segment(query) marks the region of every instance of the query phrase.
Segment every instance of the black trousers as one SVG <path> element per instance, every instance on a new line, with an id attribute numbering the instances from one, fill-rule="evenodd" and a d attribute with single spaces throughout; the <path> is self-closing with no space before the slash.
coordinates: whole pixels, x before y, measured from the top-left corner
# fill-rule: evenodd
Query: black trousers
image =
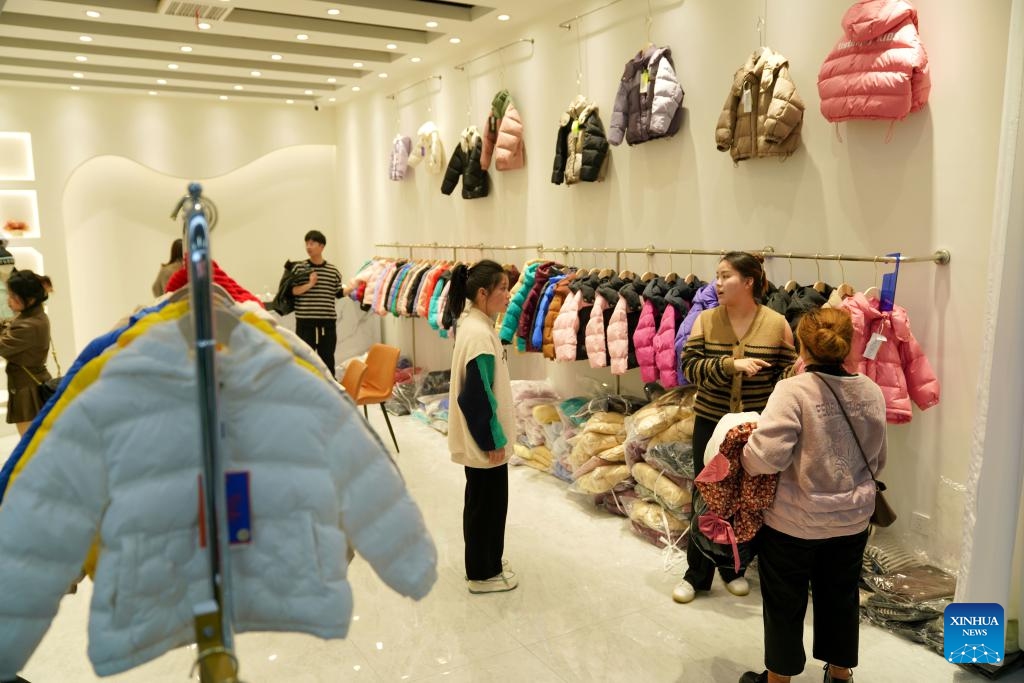
<path id="1" fill-rule="evenodd" d="M 336 319 L 314 319 L 296 318 L 296 334 L 315 351 L 330 371 L 332 376 L 336 375 L 335 364 L 335 352 L 337 340 Z"/>
<path id="2" fill-rule="evenodd" d="M 799 539 L 764 525 L 756 537 L 763 608 L 765 664 L 769 670 L 780 675 L 795 676 L 802 673 L 806 660 L 803 644 L 803 627 L 808 598 L 808 583 L 813 595 L 813 658 L 841 667 L 857 667 L 859 642 L 859 580 L 868 531 L 852 535 L 815 540 Z"/>
<path id="3" fill-rule="evenodd" d="M 687 548 L 687 570 L 683 578 L 697 590 L 710 590 L 714 576 L 715 564 L 701 553 L 693 543 L 688 543 Z M 694 423 L 693 442 L 694 471 L 695 477 L 704 469 L 704 452 L 718 422 L 697 416 Z M 738 574 L 730 567 L 719 567 L 718 571 L 726 583 L 744 575 L 745 567 Z M 696 517 L 690 523 L 696 524 Z"/>
<path id="4" fill-rule="evenodd" d="M 466 480 L 463 522 L 466 576 L 470 580 L 487 580 L 501 573 L 508 502 L 508 466 L 507 464 L 488 469 L 465 467 Z"/>

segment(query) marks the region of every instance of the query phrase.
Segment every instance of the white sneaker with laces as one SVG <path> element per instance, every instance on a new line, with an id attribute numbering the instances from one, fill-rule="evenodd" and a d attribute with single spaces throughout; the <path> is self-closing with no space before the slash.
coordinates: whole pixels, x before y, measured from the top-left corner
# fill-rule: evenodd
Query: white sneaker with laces
<path id="1" fill-rule="evenodd" d="M 739 577 L 726 583 L 726 589 L 732 594 L 740 597 L 748 595 L 750 591 L 749 583 L 745 577 Z"/>
<path id="2" fill-rule="evenodd" d="M 469 592 L 473 594 L 481 594 L 511 591 L 518 586 L 518 580 L 514 572 L 508 570 L 504 570 L 501 574 L 486 580 L 479 581 L 471 580 L 467 581 Z"/>
<path id="3" fill-rule="evenodd" d="M 694 588 L 689 582 L 684 579 L 674 588 L 672 595 L 674 601 L 681 604 L 685 604 L 694 600 L 696 594 Z"/>
<path id="4" fill-rule="evenodd" d="M 503 572 L 508 571 L 509 571 L 508 568 L 509 564 L 508 560 L 503 558 L 501 561 L 502 570 Z M 464 580 L 468 580 L 468 576 L 464 575 Z"/>

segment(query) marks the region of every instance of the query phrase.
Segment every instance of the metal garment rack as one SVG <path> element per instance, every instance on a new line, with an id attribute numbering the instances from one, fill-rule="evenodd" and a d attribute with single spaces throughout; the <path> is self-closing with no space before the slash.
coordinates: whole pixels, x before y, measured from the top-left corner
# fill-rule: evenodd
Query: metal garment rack
<path id="1" fill-rule="evenodd" d="M 524 42 L 529 42 L 531 46 L 535 44 L 534 38 L 521 38 L 516 40 L 478 56 L 456 65 L 452 68 L 459 71 L 465 71 L 465 67 L 488 56 L 498 53 L 506 49 L 517 45 Z"/>
<path id="2" fill-rule="evenodd" d="M 232 593 L 228 540 L 224 466 L 219 437 L 218 388 L 216 367 L 212 285 L 213 275 L 209 236 L 212 225 L 208 220 L 200 184 L 192 183 L 188 187 L 189 195 L 182 202 L 187 210 L 185 222 L 185 241 L 187 245 L 191 311 L 194 334 L 202 464 L 203 524 L 209 559 L 212 600 L 193 606 L 198 655 L 196 664 L 202 683 L 237 683 L 238 661 L 233 652 L 233 639 L 231 615 Z"/>

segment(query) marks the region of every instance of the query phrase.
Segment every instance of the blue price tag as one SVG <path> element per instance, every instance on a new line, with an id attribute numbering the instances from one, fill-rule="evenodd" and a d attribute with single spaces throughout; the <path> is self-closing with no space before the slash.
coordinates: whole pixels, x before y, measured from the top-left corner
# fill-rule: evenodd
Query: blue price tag
<path id="1" fill-rule="evenodd" d="M 250 490 L 250 472 L 246 471 L 225 472 L 225 489 L 227 505 L 228 527 L 228 537 L 230 545 L 244 545 L 252 542 L 252 528 Z"/>

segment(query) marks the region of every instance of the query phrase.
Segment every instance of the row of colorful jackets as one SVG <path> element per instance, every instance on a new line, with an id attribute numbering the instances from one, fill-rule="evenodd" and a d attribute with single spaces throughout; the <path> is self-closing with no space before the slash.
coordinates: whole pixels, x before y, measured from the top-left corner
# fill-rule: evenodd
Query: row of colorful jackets
<path id="1" fill-rule="evenodd" d="M 85 563 L 95 579 L 89 627 L 89 657 L 100 676 L 122 672 L 195 640 L 192 606 L 210 598 L 209 564 L 200 529 L 200 426 L 196 400 L 195 349 L 186 288 L 88 345 L 2 469 L 0 520 L 0 585 L 18 588 L 0 603 L 0 680 L 13 680 L 45 634 L 63 596 Z M 394 591 L 419 599 L 427 594 L 436 579 L 436 551 L 420 513 L 384 447 L 313 351 L 255 304 L 235 305 L 225 293 L 214 301 L 223 467 L 244 479 L 249 513 L 243 534 L 230 531 L 234 627 L 239 631 L 292 630 L 332 639 L 346 636 L 353 608 L 352 590 L 347 580 L 347 547 L 355 548 Z"/>

